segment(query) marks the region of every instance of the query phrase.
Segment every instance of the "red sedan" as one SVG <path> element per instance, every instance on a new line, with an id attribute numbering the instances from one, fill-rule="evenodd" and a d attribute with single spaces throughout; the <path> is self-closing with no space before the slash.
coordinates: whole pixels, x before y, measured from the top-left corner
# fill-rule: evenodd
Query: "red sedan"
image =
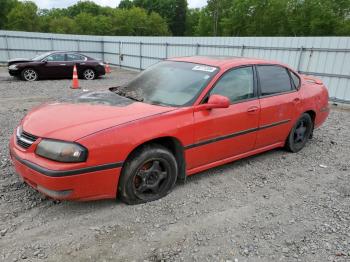
<path id="1" fill-rule="evenodd" d="M 23 119 L 10 141 L 10 153 L 16 170 L 26 183 L 41 192 L 55 199 L 88 200 L 119 197 L 128 204 L 141 203 L 158 199 L 170 192 L 177 180 L 184 180 L 188 176 L 219 165 L 282 146 L 293 153 L 301 150 L 312 136 L 314 128 L 319 127 L 326 119 L 329 113 L 327 90 L 320 80 L 300 75 L 288 67 L 275 62 L 253 59 L 226 57 L 186 57 L 167 60 L 150 67 L 125 86 L 112 88 L 104 92 L 90 92 L 64 101 L 46 104 L 34 109 Z"/>

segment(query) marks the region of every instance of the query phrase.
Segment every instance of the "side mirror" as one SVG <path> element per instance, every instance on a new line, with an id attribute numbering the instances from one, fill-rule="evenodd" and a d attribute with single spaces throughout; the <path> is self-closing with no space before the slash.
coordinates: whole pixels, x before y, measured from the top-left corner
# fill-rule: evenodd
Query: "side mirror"
<path id="1" fill-rule="evenodd" d="M 45 59 L 41 61 L 45 64 L 47 63 L 47 60 Z"/>
<path id="2" fill-rule="evenodd" d="M 208 103 L 204 104 L 202 104 L 196 107 L 196 111 L 209 110 L 216 108 L 227 108 L 230 106 L 230 102 L 229 98 L 226 97 L 221 95 L 213 94 L 215 95 L 211 95 L 208 100 Z"/>

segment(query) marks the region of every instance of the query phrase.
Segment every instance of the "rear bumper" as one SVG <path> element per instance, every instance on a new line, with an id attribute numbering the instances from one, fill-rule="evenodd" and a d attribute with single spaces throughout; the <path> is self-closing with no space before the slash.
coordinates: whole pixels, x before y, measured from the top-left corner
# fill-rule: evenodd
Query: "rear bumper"
<path id="1" fill-rule="evenodd" d="M 329 115 L 330 111 L 330 107 L 328 104 L 326 105 L 320 109 L 318 113 L 316 115 L 315 124 L 315 128 L 317 128 L 319 127 L 325 122 Z"/>
<path id="2" fill-rule="evenodd" d="M 80 173 L 76 174 L 75 170 L 65 170 L 64 173 L 39 166 L 32 162 L 19 156 L 22 152 L 17 149 L 13 138 L 11 140 L 10 145 L 10 154 L 13 165 L 17 173 L 21 179 L 33 188 L 46 195 L 54 199 L 63 200 L 79 200 L 83 201 L 92 200 L 112 198 L 116 198 L 118 181 L 121 167 L 113 167 L 104 170 L 94 171 L 89 170 L 88 173 Z M 59 172 L 60 176 L 51 176 L 47 174 L 56 174 Z M 43 172 L 39 172 L 38 170 L 44 170 Z"/>
<path id="3" fill-rule="evenodd" d="M 96 71 L 98 75 L 98 76 L 105 75 L 106 74 L 105 69 L 104 67 L 99 65 L 99 66 L 96 67 Z"/>

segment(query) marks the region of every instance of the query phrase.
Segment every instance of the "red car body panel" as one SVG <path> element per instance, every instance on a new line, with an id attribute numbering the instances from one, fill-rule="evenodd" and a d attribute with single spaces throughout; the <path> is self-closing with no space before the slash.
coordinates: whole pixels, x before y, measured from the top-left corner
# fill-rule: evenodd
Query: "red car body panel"
<path id="1" fill-rule="evenodd" d="M 320 126 L 326 119 L 329 113 L 328 102 L 328 91 L 318 79 L 300 77 L 301 83 L 299 90 L 274 96 L 257 98 L 237 104 L 232 104 L 226 109 L 196 110 L 202 100 L 215 83 L 227 70 L 244 65 L 275 64 L 280 65 L 279 63 L 253 59 L 235 58 L 228 59 L 200 57 L 172 58 L 172 60 L 203 64 L 219 67 L 219 72 L 213 78 L 192 106 L 182 107 L 167 107 L 135 102 L 123 107 L 89 104 L 60 103 L 41 106 L 29 113 L 22 121 L 23 129 L 27 132 L 39 137 L 31 147 L 26 150 L 17 145 L 15 135 L 11 136 L 10 151 L 16 170 L 27 183 L 40 191 L 39 185 L 47 189 L 57 191 L 72 190 L 73 193 L 66 197 L 54 197 L 60 199 L 70 199 L 87 200 L 116 197 L 119 179 L 123 164 L 137 147 L 156 139 L 171 138 L 176 141 L 183 150 L 184 158 L 183 163 L 185 174 L 189 175 L 251 155 L 284 146 L 288 134 L 302 113 L 310 111 L 315 115 L 315 127 Z M 85 163 L 60 163 L 35 155 L 35 148 L 42 138 L 48 138 L 76 142 L 87 148 L 90 152 Z M 96 171 L 94 167 L 102 167 Z"/>

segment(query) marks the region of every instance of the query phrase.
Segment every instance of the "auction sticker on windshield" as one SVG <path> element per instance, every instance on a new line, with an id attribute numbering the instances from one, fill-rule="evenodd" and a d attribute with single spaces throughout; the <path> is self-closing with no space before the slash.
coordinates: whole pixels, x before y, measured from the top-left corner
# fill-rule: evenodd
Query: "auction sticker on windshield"
<path id="1" fill-rule="evenodd" d="M 218 68 L 208 66 L 198 65 L 196 67 L 195 65 L 192 69 L 192 70 L 197 71 L 211 72 L 211 73 L 215 71 Z"/>

